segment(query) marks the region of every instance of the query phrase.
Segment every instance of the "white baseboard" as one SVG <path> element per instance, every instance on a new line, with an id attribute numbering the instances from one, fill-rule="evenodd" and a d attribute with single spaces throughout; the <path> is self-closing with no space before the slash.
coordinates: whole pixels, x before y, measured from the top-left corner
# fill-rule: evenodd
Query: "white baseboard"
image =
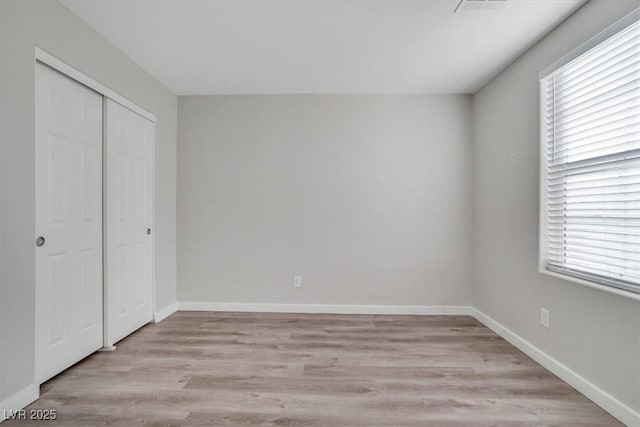
<path id="1" fill-rule="evenodd" d="M 228 303 L 206 302 L 178 302 L 178 311 L 215 311 L 238 312 L 258 312 L 336 314 L 377 314 L 400 315 L 471 315 L 473 309 L 469 306 L 418 306 L 396 305 L 337 305 L 315 304 L 282 304 L 260 303 Z"/>
<path id="2" fill-rule="evenodd" d="M 154 323 L 158 323 L 177 311 L 178 309 L 178 303 L 174 303 L 154 313 Z"/>
<path id="3" fill-rule="evenodd" d="M 631 408 L 554 358 L 550 356 L 534 345 L 507 328 L 488 316 L 473 307 L 472 315 L 479 321 L 492 330 L 511 344 L 523 352 L 584 395 L 609 413 L 628 426 L 636 427 L 640 427 L 640 413 Z"/>
<path id="4" fill-rule="evenodd" d="M 0 403 L 0 423 L 6 420 L 10 415 L 13 412 L 21 410 L 39 398 L 39 387 L 35 384 L 31 384 Z"/>

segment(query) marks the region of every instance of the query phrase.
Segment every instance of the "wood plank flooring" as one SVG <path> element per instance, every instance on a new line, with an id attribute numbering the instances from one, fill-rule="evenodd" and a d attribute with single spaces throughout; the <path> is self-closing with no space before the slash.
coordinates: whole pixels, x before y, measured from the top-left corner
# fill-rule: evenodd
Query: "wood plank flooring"
<path id="1" fill-rule="evenodd" d="M 622 424 L 470 316 L 381 316 L 179 312 L 158 324 L 147 326 L 119 343 L 115 352 L 95 354 L 41 386 L 41 399 L 26 409 L 57 409 L 56 421 L 7 421 L 5 425 L 76 426 L 156 426 L 175 427 L 198 426 L 528 426 L 618 426 Z"/>

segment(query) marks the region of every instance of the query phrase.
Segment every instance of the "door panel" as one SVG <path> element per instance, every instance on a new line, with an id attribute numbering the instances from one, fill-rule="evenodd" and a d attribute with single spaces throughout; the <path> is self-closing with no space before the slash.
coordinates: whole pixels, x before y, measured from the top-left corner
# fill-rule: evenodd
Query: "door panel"
<path id="1" fill-rule="evenodd" d="M 102 247 L 102 96 L 39 62 L 36 67 L 36 236 L 44 236 L 44 245 L 36 247 L 36 380 L 41 383 L 100 348 L 103 340 Z"/>
<path id="2" fill-rule="evenodd" d="M 107 179 L 106 184 L 107 206 L 106 234 L 107 304 L 108 320 L 105 346 L 112 345 L 153 319 L 152 244 L 152 234 L 146 234 L 152 225 L 152 177 L 154 124 L 130 110 L 111 100 L 106 100 L 107 119 L 106 150 Z"/>

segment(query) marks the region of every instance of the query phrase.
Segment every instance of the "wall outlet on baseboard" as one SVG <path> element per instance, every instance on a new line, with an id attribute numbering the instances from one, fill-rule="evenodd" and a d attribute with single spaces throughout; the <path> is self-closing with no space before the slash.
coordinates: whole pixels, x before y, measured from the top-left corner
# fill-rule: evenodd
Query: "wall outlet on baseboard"
<path id="1" fill-rule="evenodd" d="M 548 309 L 544 308 L 540 308 L 540 324 L 546 328 L 550 328 L 550 313 Z"/>
<path id="2" fill-rule="evenodd" d="M 293 276 L 293 287 L 296 288 L 301 288 L 302 286 L 302 277 L 300 276 Z"/>

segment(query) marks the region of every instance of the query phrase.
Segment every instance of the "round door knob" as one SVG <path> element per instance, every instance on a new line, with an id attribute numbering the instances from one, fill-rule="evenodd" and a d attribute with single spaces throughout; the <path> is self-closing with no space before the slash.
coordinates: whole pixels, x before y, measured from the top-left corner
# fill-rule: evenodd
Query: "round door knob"
<path id="1" fill-rule="evenodd" d="M 149 235 L 151 234 L 151 228 L 147 228 L 146 232 L 148 236 Z"/>
<path id="2" fill-rule="evenodd" d="M 36 246 L 41 247 L 45 244 L 45 238 L 42 236 L 38 236 L 36 240 Z"/>

